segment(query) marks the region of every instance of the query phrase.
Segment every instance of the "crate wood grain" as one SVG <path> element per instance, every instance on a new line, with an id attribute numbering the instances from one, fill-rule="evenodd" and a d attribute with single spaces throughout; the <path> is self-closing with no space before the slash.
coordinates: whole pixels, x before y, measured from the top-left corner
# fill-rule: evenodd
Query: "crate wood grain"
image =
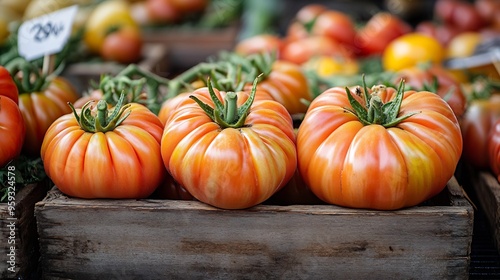
<path id="1" fill-rule="evenodd" d="M 1 222 L 0 235 L 0 269 L 0 279 L 30 279 L 30 277 L 36 270 L 39 257 L 37 227 L 34 214 L 35 203 L 41 201 L 46 195 L 50 188 L 50 182 L 47 180 L 39 183 L 27 185 L 20 189 L 15 198 L 15 217 L 11 216 L 7 203 L 0 203 L 0 218 Z M 15 250 L 14 255 L 10 249 L 11 246 L 15 246 Z M 15 262 L 13 271 L 10 269 Z M 13 222 L 16 226 L 11 226 Z M 10 263 L 13 259 L 14 263 Z"/>
<path id="2" fill-rule="evenodd" d="M 99 82 L 101 75 L 106 74 L 116 75 L 128 65 L 126 65 L 114 62 L 104 62 L 100 61 L 96 62 L 79 62 L 68 65 L 61 75 L 69 80 L 75 87 L 80 94 L 89 89 L 91 81 Z M 168 63 L 168 48 L 161 44 L 145 44 L 142 51 L 143 53 L 143 57 L 137 64 L 140 68 L 164 77 L 169 76 Z"/>
<path id="3" fill-rule="evenodd" d="M 473 228 L 473 209 L 456 180 L 452 178 L 443 192 L 435 199 L 422 205 L 396 211 L 357 210 L 329 205 L 294 205 L 288 206 L 260 205 L 244 210 L 221 210 L 196 201 L 160 200 L 88 200 L 69 198 L 54 188 L 45 199 L 35 205 L 41 248 L 41 261 L 44 279 L 292 279 L 467 279 Z"/>
<path id="4" fill-rule="evenodd" d="M 142 34 L 144 42 L 162 44 L 169 48 L 168 58 L 170 63 L 169 67 L 176 71 L 181 71 L 189 68 L 201 62 L 207 61 L 210 56 L 216 55 L 221 51 L 228 51 L 233 49 L 237 41 L 239 26 L 235 24 L 227 27 L 214 29 L 207 29 L 191 27 L 177 28 L 165 28 L 145 29 Z"/>
<path id="5" fill-rule="evenodd" d="M 492 235 L 492 238 L 499 253 L 500 253 L 500 185 L 496 177 L 490 171 L 478 170 L 469 165 L 464 164 L 465 172 L 467 181 L 466 181 L 470 188 L 474 192 L 478 205 L 477 206 L 482 208 Z"/>

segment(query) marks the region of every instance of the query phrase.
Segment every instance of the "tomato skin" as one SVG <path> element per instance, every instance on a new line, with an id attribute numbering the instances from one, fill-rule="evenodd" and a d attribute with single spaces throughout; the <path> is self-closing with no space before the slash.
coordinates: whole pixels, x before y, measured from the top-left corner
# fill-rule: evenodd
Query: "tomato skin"
<path id="1" fill-rule="evenodd" d="M 281 38 L 275 35 L 269 34 L 258 34 L 260 35 L 255 35 L 251 37 L 244 39 L 237 43 L 234 49 L 237 54 L 246 55 L 257 53 L 276 53 L 278 56 L 280 53 L 280 51 L 283 46 L 283 42 Z"/>
<path id="2" fill-rule="evenodd" d="M 281 59 L 292 62 L 296 64 L 301 65 L 308 61 L 315 56 L 323 55 L 327 55 L 352 58 L 352 53 L 348 51 L 345 47 L 336 41 L 326 36 L 311 36 L 302 39 L 288 42 L 284 45 L 280 57 Z"/>
<path id="3" fill-rule="evenodd" d="M 72 113 L 59 117 L 49 128 L 44 139 L 41 151 L 41 155 L 46 173 L 60 191 L 70 196 L 82 198 L 144 198 L 150 196 L 164 178 L 166 170 L 163 165 L 160 152 L 160 143 L 163 127 L 157 116 L 144 106 L 132 103 L 130 115 L 116 129 L 106 132 L 86 132 L 80 127 Z"/>
<path id="4" fill-rule="evenodd" d="M 487 150 L 489 157 L 489 167 L 493 174 L 498 177 L 496 178 L 500 183 L 500 122 L 498 119 L 493 125 L 487 139 Z"/>
<path id="5" fill-rule="evenodd" d="M 17 105 L 19 101 L 18 91 L 17 87 L 8 70 L 4 67 L 0 65 L 0 96 L 4 96 L 9 98 L 13 100 Z"/>
<path id="6" fill-rule="evenodd" d="M 429 63 L 440 64 L 443 60 L 445 56 L 445 49 L 443 45 L 433 37 L 417 32 L 411 32 L 394 39 L 385 49 L 382 55 L 382 63 L 385 70 L 390 71 L 397 71 L 404 68 L 414 66 L 420 63 Z"/>
<path id="7" fill-rule="evenodd" d="M 61 77 L 57 77 L 52 80 L 47 88 L 39 92 L 33 92 L 21 93 L 19 97 L 19 107 L 22 113 L 26 129 L 26 135 L 22 153 L 31 156 L 38 156 L 40 152 L 40 148 L 46 131 L 53 122 L 62 115 L 70 113 L 71 109 L 66 102 L 74 102 L 79 98 L 76 90 L 70 82 Z"/>
<path id="8" fill-rule="evenodd" d="M 191 99 L 184 99 L 171 116 L 165 127 L 161 144 L 162 155 L 165 166 L 175 180 L 197 199 L 210 205 L 225 209 L 242 209 L 254 206 L 264 201 L 287 183 L 293 175 L 297 165 L 296 156 L 295 139 L 291 117 L 283 105 L 273 100 L 256 100 L 251 107 L 244 126 L 238 129 L 230 128 L 221 129 L 219 125 L 211 120 L 203 110 Z M 213 103 L 209 96 L 207 87 L 196 90 L 191 93 L 207 104 L 213 107 Z M 237 92 L 240 106 L 248 97 L 249 93 L 245 91 Z M 215 93 L 222 102 L 226 93 L 214 89 Z"/>
<path id="9" fill-rule="evenodd" d="M 459 124 L 449 105 L 434 93 L 427 92 L 405 91 L 399 116 L 412 112 L 418 112 L 390 129 L 379 125 L 363 125 L 356 116 L 345 109 L 353 109 L 349 102 L 344 88 L 336 87 L 327 90 L 313 100 L 300 126 L 297 139 L 298 165 L 303 179 L 310 188 L 319 198 L 328 203 L 349 207 L 385 210 L 392 210 L 416 205 L 435 195 L 444 189 L 448 181 L 453 175 L 462 151 L 462 141 Z M 388 88 L 379 95 L 384 104 L 395 97 L 395 89 Z"/>
<path id="10" fill-rule="evenodd" d="M 123 27 L 118 30 L 107 35 L 104 39 L 100 54 L 102 58 L 106 60 L 115 61 L 122 64 L 129 64 L 138 62 L 142 56 L 142 49 L 143 43 L 140 31 L 136 28 L 128 27 Z"/>
<path id="11" fill-rule="evenodd" d="M 11 99 L 4 96 L 0 95 L 0 167 L 4 166 L 11 160 L 20 155 L 25 135 L 25 127 L 22 115 L 16 103 Z"/>
<path id="12" fill-rule="evenodd" d="M 454 37 L 462 32 L 456 27 L 449 24 L 440 24 L 435 22 L 429 21 L 425 21 L 418 23 L 414 31 L 428 35 L 432 37 L 442 44 L 443 46 L 447 46 Z"/>
<path id="13" fill-rule="evenodd" d="M 274 100 L 284 105 L 288 112 L 292 115 L 305 113 L 307 109 L 307 105 L 300 100 L 312 101 L 313 97 L 309 87 L 307 78 L 303 72 L 300 66 L 290 62 L 282 60 L 278 60 L 273 63 L 271 73 L 257 85 L 257 89 L 268 92 Z M 251 85 L 247 85 L 246 90 L 251 91 Z"/>
<path id="14" fill-rule="evenodd" d="M 83 39 L 85 44 L 90 51 L 91 52 L 99 54 L 101 52 L 105 38 L 112 29 L 128 26 L 139 30 L 139 26 L 132 16 L 130 6 L 128 2 L 120 0 L 112 0 L 108 1 L 105 1 L 97 5 L 89 16 L 88 20 L 86 22 L 84 30 Z"/>
<path id="15" fill-rule="evenodd" d="M 487 99 L 480 99 L 470 102 L 464 115 L 461 122 L 462 137 L 464 142 L 463 157 L 464 161 L 479 169 L 487 169 L 489 166 L 490 155 L 494 154 L 489 153 L 487 148 L 489 135 L 496 121 L 500 119 L 500 96 L 496 94 Z"/>
<path id="16" fill-rule="evenodd" d="M 351 51 L 354 51 L 354 42 L 356 35 L 356 30 L 353 22 L 351 18 L 346 14 L 342 12 L 334 10 L 327 10 L 318 15 L 315 21 L 311 31 L 311 35 L 325 36 L 329 37 L 333 39 L 343 45 Z"/>
<path id="17" fill-rule="evenodd" d="M 182 15 L 175 7 L 170 0 L 147 0 L 145 2 L 146 10 L 151 22 L 156 23 L 167 24 L 171 24 L 180 21 L 182 17 Z"/>
<path id="18" fill-rule="evenodd" d="M 385 12 L 378 12 L 377 14 L 373 15 L 361 29 L 357 32 L 355 44 L 359 50 L 361 55 L 367 56 L 374 55 L 381 55 L 389 43 L 396 38 L 412 31 L 412 27 L 407 23 L 391 13 Z"/>

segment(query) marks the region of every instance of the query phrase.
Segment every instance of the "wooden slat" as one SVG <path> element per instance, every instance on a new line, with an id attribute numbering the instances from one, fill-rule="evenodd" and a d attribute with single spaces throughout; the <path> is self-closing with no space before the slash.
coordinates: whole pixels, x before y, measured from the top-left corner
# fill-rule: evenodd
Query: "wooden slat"
<path id="1" fill-rule="evenodd" d="M 43 276 L 48 279 L 75 278 L 80 279 L 131 279 L 309 279 L 333 279 L 337 278 L 372 279 L 467 279 L 473 220 L 473 208 L 461 194 L 460 187 L 453 178 L 448 184 L 445 194 L 449 199 L 445 205 L 420 206 L 394 211 L 380 211 L 352 209 L 330 205 L 297 205 L 287 206 L 261 205 L 245 210 L 221 210 L 196 201 L 156 200 L 87 200 L 68 198 L 55 189 L 44 201 L 35 205 L 42 256 Z"/>

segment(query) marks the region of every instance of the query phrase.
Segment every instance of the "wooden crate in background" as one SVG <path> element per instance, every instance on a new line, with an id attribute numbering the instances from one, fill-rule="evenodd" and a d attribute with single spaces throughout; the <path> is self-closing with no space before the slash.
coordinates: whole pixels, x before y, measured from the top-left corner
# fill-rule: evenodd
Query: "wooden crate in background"
<path id="1" fill-rule="evenodd" d="M 37 204 L 35 212 L 40 240 L 43 278 L 51 279 L 289 279 L 467 279 L 473 230 L 474 210 L 456 179 L 452 178 L 442 193 L 421 205 L 396 211 L 380 211 L 353 209 L 329 205 L 260 205 L 244 210 L 223 210 L 195 201 L 141 199 L 137 200 L 90 200 L 69 198 L 54 188 L 45 199 Z"/>

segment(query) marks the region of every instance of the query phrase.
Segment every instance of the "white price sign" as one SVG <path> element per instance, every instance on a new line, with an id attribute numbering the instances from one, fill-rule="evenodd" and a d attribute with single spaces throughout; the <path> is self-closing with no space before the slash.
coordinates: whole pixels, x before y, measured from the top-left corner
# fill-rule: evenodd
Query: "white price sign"
<path id="1" fill-rule="evenodd" d="M 43 56 L 60 52 L 71 35 L 73 21 L 76 15 L 78 9 L 78 5 L 74 5 L 24 22 L 20 27 L 18 33 L 18 42 L 19 54 L 29 61 L 36 59 Z"/>

